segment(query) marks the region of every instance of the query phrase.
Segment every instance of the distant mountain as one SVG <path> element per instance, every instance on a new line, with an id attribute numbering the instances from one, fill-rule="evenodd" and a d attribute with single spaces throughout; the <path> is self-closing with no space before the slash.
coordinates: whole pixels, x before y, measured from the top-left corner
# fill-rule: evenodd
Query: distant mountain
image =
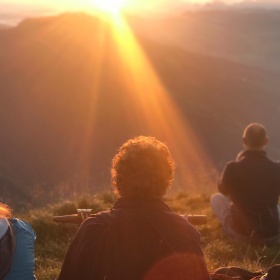
<path id="1" fill-rule="evenodd" d="M 0 29 L 4 29 L 9 28 L 11 27 L 9 25 L 0 23 Z"/>
<path id="2" fill-rule="evenodd" d="M 0 194 L 5 196 L 18 194 L 21 198 L 35 192 L 41 186 L 51 192 L 55 185 L 71 185 L 73 192 L 90 187 L 95 190 L 110 186 L 110 162 L 117 149 L 126 139 L 140 134 L 160 136 L 157 131 L 152 131 L 151 126 L 164 126 L 170 123 L 167 113 L 163 112 L 164 124 L 156 123 L 156 110 L 148 112 L 149 123 L 145 123 L 144 112 L 135 110 L 133 94 L 127 74 L 121 71 L 124 67 L 123 62 L 115 43 L 111 27 L 105 22 L 85 14 L 66 14 L 58 16 L 25 20 L 16 28 L 0 30 L 0 161 Z M 155 25 L 160 22 L 151 22 L 150 32 L 154 31 L 154 36 L 143 36 L 143 29 L 136 25 L 134 20 L 133 30 L 138 42 L 178 108 L 184 121 L 189 123 L 202 143 L 218 170 L 241 149 L 241 134 L 244 126 L 253 121 L 263 122 L 269 129 L 271 140 L 269 150 L 273 157 L 280 157 L 278 126 L 280 94 L 279 89 L 280 83 L 277 74 L 250 66 L 192 52 L 183 47 L 184 38 L 181 45 L 175 43 L 177 39 L 162 40 L 162 31 L 158 33 Z M 174 139 L 175 135 L 168 135 L 167 139 L 159 138 L 168 143 L 171 138 L 178 146 L 181 139 Z M 146 86 L 146 92 L 142 92 L 143 96 L 154 93 Z M 151 108 L 150 99 L 144 97 L 147 103 L 147 108 Z M 140 83 L 147 83 L 141 77 L 139 72 Z M 182 182 L 178 181 L 177 185 L 185 187 Z M 175 27 L 171 21 L 170 32 Z M 157 100 L 156 104 L 161 107 L 161 101 Z M 198 170 L 200 166 L 192 166 Z"/>
<path id="3" fill-rule="evenodd" d="M 272 1 L 274 0 L 247 0 L 234 2 L 229 4 L 221 0 L 214 0 L 211 2 L 205 3 L 204 5 L 200 5 L 200 8 L 211 9 L 242 9 L 246 8 L 255 9 L 280 9 L 280 3 L 278 0 Z"/>
<path id="4" fill-rule="evenodd" d="M 14 26 L 20 22 L 24 19 L 28 17 L 38 17 L 45 16 L 53 14 L 55 14 L 55 9 L 54 9 L 50 7 L 40 5 L 36 5 L 36 2 L 34 5 L 30 5 L 22 3 L 9 3 L 12 1 L 4 1 L 0 2 L 0 23 L 4 23 L 8 25 L 12 25 Z"/>
<path id="5" fill-rule="evenodd" d="M 162 18 L 156 18 L 149 20 L 144 18 L 132 19 L 130 24 L 141 31 L 143 35 L 162 44 L 171 44 L 190 51 L 221 58 L 275 72 L 280 73 L 280 55 L 279 51 L 280 47 L 280 10 L 248 9 L 233 9 L 217 10 L 206 10 L 186 12 L 182 15 Z"/>
<path id="6" fill-rule="evenodd" d="M 280 7 L 280 2 L 277 0 L 245 0 L 239 2 L 232 6 L 239 8 L 256 8 L 273 9 L 279 9 Z"/>

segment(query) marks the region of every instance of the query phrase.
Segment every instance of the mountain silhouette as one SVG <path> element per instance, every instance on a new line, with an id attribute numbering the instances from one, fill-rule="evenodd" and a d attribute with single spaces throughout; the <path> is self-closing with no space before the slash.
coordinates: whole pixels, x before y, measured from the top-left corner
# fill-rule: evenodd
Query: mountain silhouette
<path id="1" fill-rule="evenodd" d="M 122 73 L 122 61 L 115 43 L 112 28 L 109 23 L 91 15 L 80 13 L 72 13 L 49 17 L 26 19 L 16 27 L 0 30 L 0 127 L 0 196 L 29 197 L 39 186 L 51 193 L 56 185 L 70 184 L 73 191 L 92 189 L 96 191 L 110 186 L 110 161 L 120 145 L 127 139 L 141 134 L 155 135 L 141 120 L 141 112 L 136 112 L 129 102 L 130 89 L 125 86 L 126 73 Z M 277 76 L 266 71 L 217 58 L 191 52 L 172 44 L 164 44 L 145 37 L 135 27 L 133 31 L 139 45 L 183 117 L 191 126 L 218 170 L 242 148 L 240 142 L 242 130 L 248 122 L 259 121 L 267 126 L 272 138 L 270 150 L 274 157 L 280 156 L 280 152 L 277 146 L 280 141 L 275 122 L 279 115 L 278 103 L 280 98 L 277 93 L 279 86 Z"/>

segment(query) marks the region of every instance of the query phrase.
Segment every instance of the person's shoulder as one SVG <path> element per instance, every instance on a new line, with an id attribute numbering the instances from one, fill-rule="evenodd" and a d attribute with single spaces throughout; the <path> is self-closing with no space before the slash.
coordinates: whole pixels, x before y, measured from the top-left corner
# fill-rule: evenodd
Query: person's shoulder
<path id="1" fill-rule="evenodd" d="M 152 221 L 155 227 L 159 229 L 162 233 L 172 232 L 172 235 L 183 236 L 188 236 L 189 240 L 196 240 L 198 241 L 201 235 L 199 231 L 186 219 L 180 215 L 177 214 L 173 212 L 165 212 L 158 216 Z"/>
<path id="2" fill-rule="evenodd" d="M 238 166 L 241 166 L 242 164 L 241 162 L 243 161 L 240 159 L 237 160 L 232 160 L 227 162 L 224 167 L 224 173 L 229 172 L 232 170 L 235 170 L 237 168 L 238 170 Z"/>
<path id="3" fill-rule="evenodd" d="M 280 160 L 276 160 L 270 159 L 271 162 L 278 168 L 280 168 Z"/>
<path id="4" fill-rule="evenodd" d="M 226 168 L 229 167 L 230 168 L 234 166 L 239 165 L 241 160 L 230 160 L 232 161 L 228 161 L 225 166 Z"/>
<path id="5" fill-rule="evenodd" d="M 36 238 L 36 234 L 32 227 L 30 223 L 23 219 L 17 218 L 8 218 L 9 222 L 14 230 L 17 232 L 18 232 L 22 231 L 27 232 Z"/>
<path id="6" fill-rule="evenodd" d="M 270 162 L 271 165 L 275 167 L 275 168 L 280 170 L 280 160 L 276 160 L 269 158 L 266 159 Z"/>
<path id="7" fill-rule="evenodd" d="M 242 150 L 243 151 L 241 151 L 237 154 L 236 158 L 231 160 L 227 161 L 224 167 L 224 169 L 233 167 L 234 166 L 239 165 L 242 160 L 246 157 L 246 152 Z"/>
<path id="8" fill-rule="evenodd" d="M 99 226 L 104 226 L 108 224 L 111 219 L 110 211 L 103 211 L 96 214 L 90 216 L 90 217 L 83 221 L 84 222 L 80 225 L 84 228 Z"/>
<path id="9" fill-rule="evenodd" d="M 82 236 L 88 238 L 96 237 L 101 236 L 105 233 L 108 227 L 108 225 L 104 220 L 100 218 L 100 213 L 96 213 L 98 214 L 92 215 L 90 217 L 83 221 L 78 230 L 76 234 L 76 235 L 81 237 Z"/>
<path id="10" fill-rule="evenodd" d="M 14 225 L 19 225 L 23 227 L 31 228 L 31 227 L 30 223 L 23 219 L 17 218 L 10 218 L 8 219 L 11 224 Z"/>
<path id="11" fill-rule="evenodd" d="M 280 177 L 280 161 L 274 161 L 275 171 L 276 169 L 275 173 L 277 173 Z"/>

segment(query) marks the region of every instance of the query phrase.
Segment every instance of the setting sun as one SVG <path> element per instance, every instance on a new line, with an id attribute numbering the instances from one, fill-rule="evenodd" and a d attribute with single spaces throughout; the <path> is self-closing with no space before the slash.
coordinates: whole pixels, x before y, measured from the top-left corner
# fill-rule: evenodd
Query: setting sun
<path id="1" fill-rule="evenodd" d="M 118 14 L 122 8 L 124 4 L 125 0 L 93 0 L 91 1 L 94 7 L 104 12 L 112 14 Z"/>

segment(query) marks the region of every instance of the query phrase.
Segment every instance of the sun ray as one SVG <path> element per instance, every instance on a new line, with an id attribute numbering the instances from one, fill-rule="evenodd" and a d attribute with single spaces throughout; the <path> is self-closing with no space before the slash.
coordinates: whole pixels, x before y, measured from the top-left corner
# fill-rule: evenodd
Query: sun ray
<path id="1" fill-rule="evenodd" d="M 76 91 L 81 93 L 81 99 L 90 93 L 82 107 L 78 101 L 74 110 L 77 120 L 73 124 L 72 137 L 67 138 L 70 160 L 74 149 L 79 155 L 79 160 L 81 168 L 84 173 L 90 173 L 92 158 L 100 159 L 107 153 L 106 148 L 122 144 L 126 139 L 121 137 L 131 137 L 139 135 L 151 135 L 167 143 L 176 161 L 177 169 L 175 186 L 196 190 L 198 186 L 209 185 L 205 180 L 211 180 L 214 169 L 187 119 L 181 113 L 154 69 L 153 65 L 147 57 L 127 23 L 121 14 L 117 14 L 109 20 L 105 19 L 101 25 L 99 20 L 85 17 L 77 18 L 74 25 L 63 25 L 70 30 L 56 30 L 57 38 L 66 38 L 60 44 L 59 57 L 74 57 L 75 64 L 70 67 L 69 71 L 75 72 L 75 68 L 83 71 L 82 82 L 77 83 Z M 56 84 L 55 71 L 50 71 L 49 76 L 44 75 L 45 84 Z M 71 41 L 71 47 L 65 46 Z M 84 52 L 79 52 L 81 45 Z M 49 30 L 50 35 L 55 31 Z M 96 162 L 95 168 L 100 164 Z M 77 144 L 77 139 L 82 142 Z M 65 86 L 69 85 L 66 80 Z M 56 63 L 53 67 L 57 67 Z"/>
<path id="2" fill-rule="evenodd" d="M 199 185 L 205 185 L 205 179 L 209 181 L 207 185 L 215 183 L 211 179 L 216 179 L 216 171 L 199 142 L 195 134 L 185 118 L 181 114 L 176 105 L 163 85 L 148 59 L 141 48 L 123 17 L 120 16 L 115 19 L 113 25 L 116 44 L 118 47 L 120 63 L 122 68 L 123 78 L 127 88 L 126 106 L 124 106 L 123 111 L 131 121 L 131 127 L 138 126 L 141 132 L 141 126 L 144 127 L 143 131 L 148 131 L 153 135 L 168 142 L 173 152 L 177 162 L 179 175 L 178 184 L 181 186 L 193 186 L 193 190 Z"/>

